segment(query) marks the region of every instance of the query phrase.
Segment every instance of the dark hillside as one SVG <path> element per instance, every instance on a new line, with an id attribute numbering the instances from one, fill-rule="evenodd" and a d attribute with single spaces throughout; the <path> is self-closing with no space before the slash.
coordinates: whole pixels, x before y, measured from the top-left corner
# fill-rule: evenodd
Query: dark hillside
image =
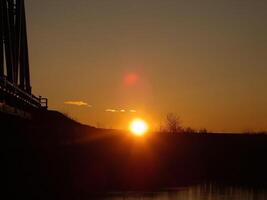
<path id="1" fill-rule="evenodd" d="M 4 177 L 3 181 L 5 186 L 3 190 L 12 197 L 21 197 L 25 196 L 29 199 L 81 199 L 100 191 L 127 190 L 150 190 L 211 181 L 215 182 L 232 184 L 259 185 L 264 186 L 267 182 L 267 163 L 266 159 L 267 145 L 267 135 L 209 134 L 181 134 L 151 133 L 143 138 L 134 137 L 129 133 L 112 130 L 98 129 L 80 124 L 56 111 L 44 111 L 40 113 L 35 113 L 33 120 L 25 120 L 1 114 L 1 150 L 3 154 L 2 163 Z"/>

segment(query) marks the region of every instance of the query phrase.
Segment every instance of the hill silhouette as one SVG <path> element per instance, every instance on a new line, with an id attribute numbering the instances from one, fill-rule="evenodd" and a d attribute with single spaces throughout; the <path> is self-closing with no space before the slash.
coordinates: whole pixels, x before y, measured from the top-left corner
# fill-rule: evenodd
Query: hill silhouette
<path id="1" fill-rule="evenodd" d="M 34 113 L 32 120 L 27 120 L 2 114 L 0 116 L 2 131 L 1 147 L 3 155 L 3 170 L 5 187 L 3 189 L 11 199 L 25 196 L 29 199 L 88 199 L 88 196 L 110 191 L 133 190 L 149 190 L 183 186 L 184 185 L 207 182 L 214 182 L 236 184 L 249 184 L 265 186 L 267 182 L 267 162 L 265 158 L 267 150 L 267 136 L 263 134 L 259 135 L 217 134 L 189 134 L 151 133 L 143 138 L 135 137 L 128 133 L 123 131 L 99 129 L 81 124 L 56 111 L 39 111 Z"/>

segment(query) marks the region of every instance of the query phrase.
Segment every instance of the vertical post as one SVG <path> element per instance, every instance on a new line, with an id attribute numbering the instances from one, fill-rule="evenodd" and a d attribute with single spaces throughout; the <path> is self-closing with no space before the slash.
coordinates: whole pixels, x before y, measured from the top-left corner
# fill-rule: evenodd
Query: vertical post
<path id="1" fill-rule="evenodd" d="M 13 1 L 15 0 L 8 0 L 8 5 L 9 19 L 10 37 L 11 37 L 10 44 L 11 44 L 10 46 L 12 53 L 13 72 L 13 84 L 18 84 L 18 61 L 16 53 L 16 47 L 17 41 L 15 29 L 16 15 L 16 7 L 15 1 L 17 2 L 17 0 Z"/>
<path id="2" fill-rule="evenodd" d="M 14 78 L 13 61 L 13 55 L 12 44 L 12 40 L 11 35 L 12 37 L 10 26 L 10 20 L 9 15 L 8 4 L 7 0 L 2 0 L 3 6 L 3 12 L 4 30 L 5 48 L 6 67 L 7 69 L 7 79 L 12 83 L 14 82 Z"/>
<path id="3" fill-rule="evenodd" d="M 26 23 L 26 18 L 25 9 L 24 0 L 21 0 L 21 34 L 22 32 L 21 39 L 21 47 L 23 54 L 23 60 L 24 62 L 22 63 L 23 65 L 25 81 L 25 88 L 28 93 L 31 93 L 30 76 L 29 63 L 28 46 L 27 36 Z"/>
<path id="4" fill-rule="evenodd" d="M 16 72 L 16 76 L 17 84 L 21 85 L 21 81 L 18 80 L 22 78 L 23 79 L 20 72 L 21 70 L 19 64 L 20 66 L 20 58 L 21 40 L 21 12 L 22 8 L 21 4 L 21 0 L 16 0 L 15 9 L 15 36 L 14 34 L 15 40 L 15 53 L 16 61 L 15 59 L 16 65 L 15 63 Z M 23 83 L 22 85 L 24 85 Z"/>
<path id="5" fill-rule="evenodd" d="M 20 40 L 19 57 L 20 75 L 20 80 L 19 87 L 24 90 L 26 90 L 26 81 L 25 74 L 26 62 L 26 58 L 25 53 L 26 55 L 24 48 L 24 28 L 22 23 L 23 17 L 22 18 L 23 12 L 23 8 L 22 4 L 23 4 L 21 1 L 20 5 L 21 9 L 20 16 Z"/>
<path id="6" fill-rule="evenodd" d="M 3 42 L 4 38 L 4 33 L 3 35 L 4 30 L 3 17 L 3 4 L 2 0 L 0 0 L 0 77 L 3 77 L 4 75 L 4 40 Z"/>
<path id="7" fill-rule="evenodd" d="M 20 41 L 21 23 L 20 19 L 21 13 L 21 8 L 20 3 L 21 5 L 21 0 L 11 0 L 10 5 L 10 13 L 12 24 L 11 23 L 12 36 L 13 40 L 12 38 L 13 56 L 14 54 L 13 58 L 14 78 L 14 82 L 17 86 L 19 84 L 18 80 L 19 66 L 19 55 Z"/>

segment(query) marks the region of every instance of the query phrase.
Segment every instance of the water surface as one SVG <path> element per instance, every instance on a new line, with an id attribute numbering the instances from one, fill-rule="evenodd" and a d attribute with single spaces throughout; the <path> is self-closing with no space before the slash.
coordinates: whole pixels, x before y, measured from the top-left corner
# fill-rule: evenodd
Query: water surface
<path id="1" fill-rule="evenodd" d="M 158 192 L 146 192 L 142 193 L 138 192 L 123 192 L 113 193 L 104 199 L 107 200 L 267 200 L 267 190 L 265 189 L 242 187 L 217 186 L 210 184 L 201 185 L 167 190 Z"/>

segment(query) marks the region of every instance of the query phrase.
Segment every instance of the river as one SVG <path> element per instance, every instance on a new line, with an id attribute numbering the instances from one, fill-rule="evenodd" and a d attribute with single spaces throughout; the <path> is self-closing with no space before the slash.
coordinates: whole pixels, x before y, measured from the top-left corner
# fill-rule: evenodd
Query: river
<path id="1" fill-rule="evenodd" d="M 111 193 L 103 200 L 267 200 L 267 189 L 253 188 L 248 187 L 226 186 L 221 186 L 210 184 L 205 184 L 203 185 L 192 186 L 190 187 L 176 188 L 155 192 L 123 192 Z"/>

